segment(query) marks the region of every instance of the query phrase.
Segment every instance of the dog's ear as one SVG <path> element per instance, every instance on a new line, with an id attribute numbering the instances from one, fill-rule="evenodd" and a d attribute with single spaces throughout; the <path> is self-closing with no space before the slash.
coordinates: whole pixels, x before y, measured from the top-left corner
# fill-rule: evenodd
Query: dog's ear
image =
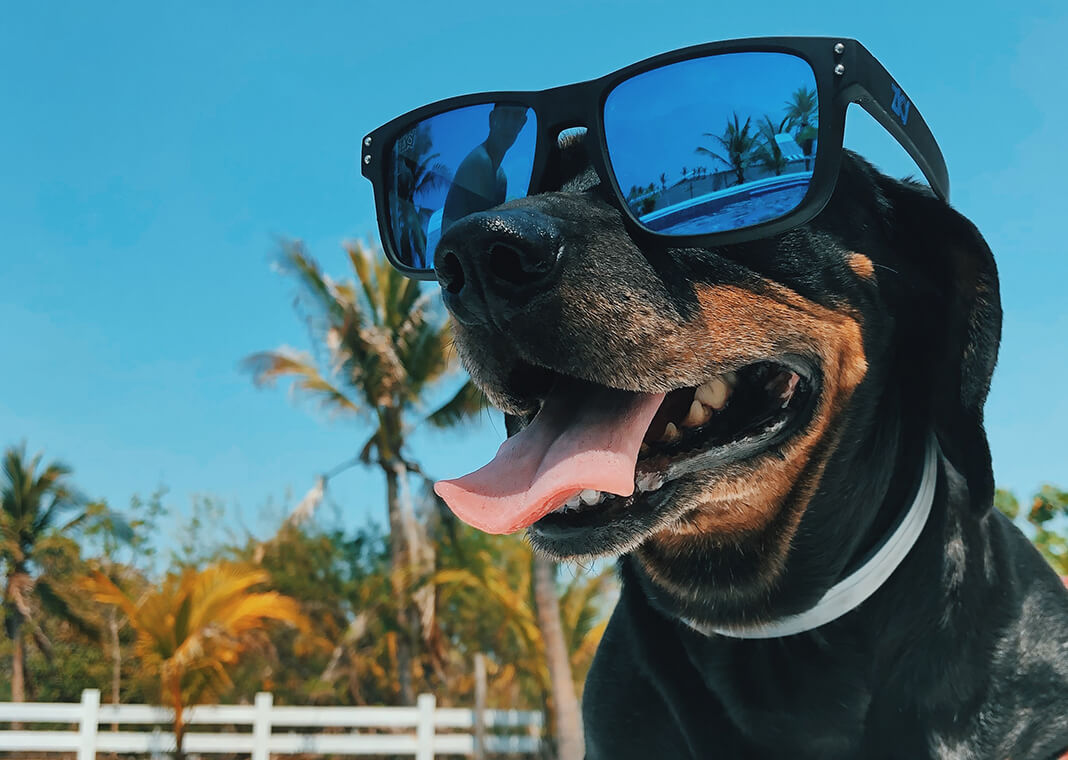
<path id="1" fill-rule="evenodd" d="M 892 208 L 889 234 L 896 238 L 897 255 L 907 258 L 909 265 L 903 268 L 901 287 L 910 293 L 912 334 L 907 337 L 921 348 L 916 391 L 929 400 L 929 412 L 944 455 L 967 480 L 972 510 L 982 515 L 992 506 L 994 485 L 990 451 L 983 424 L 983 409 L 996 363 L 1002 323 L 1002 315 L 996 266 L 991 250 L 973 223 L 924 189 L 896 182 L 884 187 Z"/>

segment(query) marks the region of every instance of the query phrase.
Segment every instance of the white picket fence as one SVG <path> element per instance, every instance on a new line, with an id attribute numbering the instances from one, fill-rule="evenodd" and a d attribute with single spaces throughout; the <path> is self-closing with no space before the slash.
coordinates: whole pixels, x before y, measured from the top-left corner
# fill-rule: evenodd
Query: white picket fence
<path id="1" fill-rule="evenodd" d="M 271 754 L 309 754 L 410 756 L 418 760 L 434 760 L 435 755 L 472 755 L 475 751 L 474 710 L 461 708 L 438 708 L 434 695 L 420 695 L 416 707 L 346 707 L 274 706 L 271 693 L 257 693 L 254 706 L 222 705 L 193 707 L 185 713 L 187 726 L 235 726 L 237 731 L 210 733 L 187 730 L 183 747 L 188 754 L 249 754 L 252 760 L 269 760 Z M 162 728 L 171 724 L 172 710 L 156 706 L 100 704 L 100 690 L 85 689 L 80 703 L 0 703 L 0 724 L 21 723 L 73 724 L 76 728 L 69 730 L 0 729 L 0 754 L 10 751 L 31 752 L 76 752 L 78 760 L 94 760 L 98 752 L 142 754 L 160 758 L 174 750 L 174 735 Z M 484 714 L 486 754 L 535 754 L 540 750 L 542 714 L 534 711 L 486 710 Z M 502 729 L 522 733 L 491 734 Z M 119 725 L 119 731 L 103 730 L 113 724 Z M 139 730 L 123 730 L 124 726 L 144 727 Z M 383 729 L 390 733 L 375 733 L 369 729 Z"/>

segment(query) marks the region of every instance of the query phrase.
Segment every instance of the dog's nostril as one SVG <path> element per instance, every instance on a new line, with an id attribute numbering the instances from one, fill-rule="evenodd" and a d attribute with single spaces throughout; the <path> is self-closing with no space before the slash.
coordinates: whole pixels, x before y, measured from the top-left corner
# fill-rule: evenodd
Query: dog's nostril
<path id="1" fill-rule="evenodd" d="M 450 251 L 441 256 L 436 266 L 437 277 L 442 288 L 451 294 L 459 294 L 465 283 L 465 276 L 462 264 L 455 253 Z"/>
<path id="2" fill-rule="evenodd" d="M 499 242 L 492 244 L 488 252 L 489 268 L 493 278 L 517 285 L 522 284 L 530 279 L 530 274 L 524 266 L 522 254 L 516 249 L 511 246 Z"/>

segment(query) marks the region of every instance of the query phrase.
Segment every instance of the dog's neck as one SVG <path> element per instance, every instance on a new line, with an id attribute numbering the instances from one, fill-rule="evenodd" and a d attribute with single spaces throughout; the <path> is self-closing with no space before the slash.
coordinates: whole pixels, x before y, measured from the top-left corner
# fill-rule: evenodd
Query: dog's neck
<path id="1" fill-rule="evenodd" d="M 855 609 L 879 590 L 906 557 L 920 536 L 931 512 L 937 485 L 940 455 L 936 439 L 932 435 L 928 438 L 922 473 L 911 504 L 898 518 L 893 527 L 878 546 L 867 553 L 859 565 L 829 589 L 814 606 L 802 612 L 759 624 L 744 626 L 710 626 L 694 621 L 685 621 L 693 629 L 706 635 L 720 635 L 744 639 L 767 639 L 789 636 L 813 630 L 840 618 Z"/>

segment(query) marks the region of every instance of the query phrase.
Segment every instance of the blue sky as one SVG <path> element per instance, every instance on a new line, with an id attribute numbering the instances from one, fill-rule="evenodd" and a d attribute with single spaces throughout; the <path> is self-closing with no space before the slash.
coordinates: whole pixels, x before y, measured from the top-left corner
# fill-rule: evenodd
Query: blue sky
<path id="1" fill-rule="evenodd" d="M 998 482 L 1027 494 L 1044 480 L 1068 485 L 1067 305 L 1068 258 L 1064 242 L 1068 155 L 1065 147 L 1068 8 L 1062 2 L 862 3 L 554 2 L 529 3 L 5 3 L 0 33 L 0 348 L 0 446 L 19 441 L 71 464 L 83 490 L 119 505 L 166 482 L 173 506 L 186 509 L 192 493 L 210 493 L 231 502 L 236 523 L 263 532 L 322 472 L 349 456 L 365 432 L 290 401 L 284 389 L 256 390 L 237 364 L 248 353 L 285 344 L 305 346 L 305 337 L 291 308 L 292 287 L 269 267 L 280 237 L 302 238 L 330 272 L 345 274 L 340 241 L 375 234 L 371 190 L 357 170 L 358 142 L 363 133 L 424 102 L 475 90 L 542 88 L 593 77 L 652 54 L 713 39 L 772 34 L 842 34 L 859 38 L 885 63 L 926 117 L 947 156 L 955 205 L 979 225 L 998 257 L 1006 318 L 1001 357 L 986 415 Z M 420 434 L 413 449 L 432 474 L 453 475 L 490 457 L 504 432 L 500 422 L 491 418 L 461 434 Z M 353 471 L 336 479 L 333 491 L 339 514 L 352 525 L 383 516 L 382 489 L 375 474 Z M 862 111 L 852 109 L 845 142 L 894 175 L 917 172 L 904 154 Z"/>

